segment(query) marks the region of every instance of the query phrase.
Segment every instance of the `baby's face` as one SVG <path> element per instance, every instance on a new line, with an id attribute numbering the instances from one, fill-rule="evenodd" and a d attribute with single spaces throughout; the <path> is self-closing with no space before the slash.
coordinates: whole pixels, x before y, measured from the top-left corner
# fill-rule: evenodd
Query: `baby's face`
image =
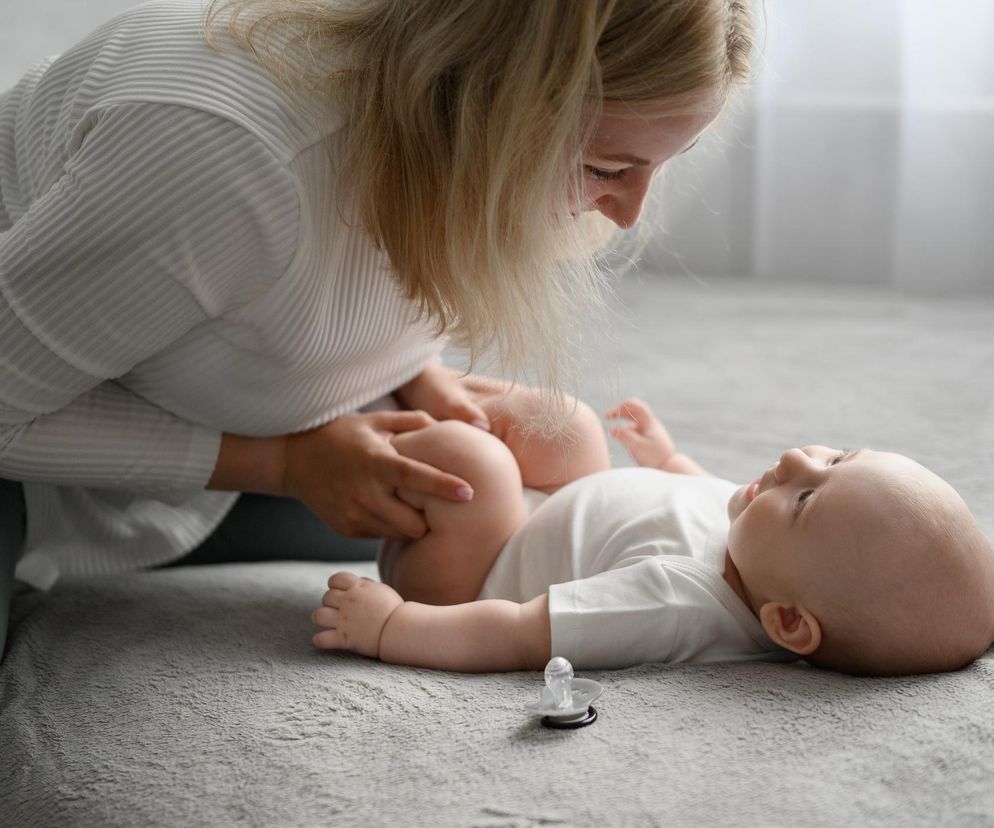
<path id="1" fill-rule="evenodd" d="M 728 501 L 730 524 L 728 551 L 756 611 L 767 600 L 804 600 L 811 583 L 830 588 L 834 573 L 872 566 L 899 566 L 905 524 L 885 519 L 887 492 L 898 484 L 930 487 L 929 496 L 946 497 L 952 492 L 938 477 L 904 456 L 865 449 L 852 452 L 815 445 L 788 450 L 754 482 L 737 490 Z"/>

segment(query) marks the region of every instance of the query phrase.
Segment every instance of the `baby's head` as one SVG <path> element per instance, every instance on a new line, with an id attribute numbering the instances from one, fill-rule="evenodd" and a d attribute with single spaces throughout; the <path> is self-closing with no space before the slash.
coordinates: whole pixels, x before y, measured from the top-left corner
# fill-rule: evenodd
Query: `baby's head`
<path id="1" fill-rule="evenodd" d="M 727 505 L 731 524 L 727 548 L 750 604 L 770 638 L 816 665 L 853 674 L 890 675 L 955 670 L 969 663 L 994 643 L 994 553 L 964 502 L 948 484 L 915 462 L 901 455 L 867 450 L 846 453 L 819 445 L 789 450 L 755 482 L 736 491 Z"/>

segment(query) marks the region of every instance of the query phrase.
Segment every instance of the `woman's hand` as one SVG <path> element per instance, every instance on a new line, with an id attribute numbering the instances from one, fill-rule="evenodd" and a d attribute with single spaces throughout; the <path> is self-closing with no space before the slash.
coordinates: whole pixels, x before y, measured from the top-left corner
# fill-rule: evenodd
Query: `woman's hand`
<path id="1" fill-rule="evenodd" d="M 438 420 L 454 419 L 466 422 L 489 431 L 490 427 L 489 419 L 485 411 L 473 398 L 470 392 L 460 381 L 459 373 L 440 364 L 431 364 L 424 371 L 406 384 L 395 391 L 395 395 L 406 408 L 423 410 Z"/>
<path id="2" fill-rule="evenodd" d="M 380 537 L 392 539 L 419 538 L 428 530 L 423 515 L 398 497 L 395 490 L 402 488 L 455 501 L 472 499 L 472 489 L 463 479 L 401 455 L 394 449 L 391 441 L 394 434 L 423 428 L 437 421 L 423 411 L 379 411 L 345 415 L 311 431 L 290 435 L 286 438 L 282 493 L 298 498 L 335 530 L 349 537 Z"/>

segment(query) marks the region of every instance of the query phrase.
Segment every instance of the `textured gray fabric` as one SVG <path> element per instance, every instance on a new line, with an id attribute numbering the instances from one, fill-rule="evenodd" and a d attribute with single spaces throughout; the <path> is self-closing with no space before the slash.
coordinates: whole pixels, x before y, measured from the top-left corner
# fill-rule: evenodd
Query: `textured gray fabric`
<path id="1" fill-rule="evenodd" d="M 605 684 L 598 723 L 580 731 L 548 731 L 523 713 L 543 685 L 539 673 L 471 676 L 395 667 L 311 649 L 309 614 L 335 564 L 277 563 L 181 568 L 61 583 L 49 594 L 16 597 L 8 657 L 0 672 L 0 825 L 434 825 L 449 826 L 782 824 L 823 825 L 977 825 L 994 823 L 994 651 L 958 674 L 893 679 L 854 679 L 799 665 L 651 666 L 583 674 Z M 990 537 L 994 524 L 989 475 L 994 448 L 994 304 L 762 286 L 643 284 L 632 278 L 620 288 L 628 321 L 592 365 L 584 396 L 601 408 L 628 393 L 646 398 L 669 424 L 679 444 L 713 471 L 734 479 L 751 479 L 786 446 L 816 441 L 849 448 L 864 445 L 907 452 L 944 476 L 961 491 Z"/>

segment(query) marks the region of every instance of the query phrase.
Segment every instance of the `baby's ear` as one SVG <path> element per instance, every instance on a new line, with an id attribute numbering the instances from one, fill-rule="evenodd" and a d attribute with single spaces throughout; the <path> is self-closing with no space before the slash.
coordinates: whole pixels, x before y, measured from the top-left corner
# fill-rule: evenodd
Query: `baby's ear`
<path id="1" fill-rule="evenodd" d="M 777 644 L 801 656 L 808 655 L 817 649 L 821 643 L 822 633 L 820 623 L 812 613 L 802 606 L 790 607 L 772 602 L 768 602 L 761 607 L 759 614 L 760 621 L 767 635 Z"/>

